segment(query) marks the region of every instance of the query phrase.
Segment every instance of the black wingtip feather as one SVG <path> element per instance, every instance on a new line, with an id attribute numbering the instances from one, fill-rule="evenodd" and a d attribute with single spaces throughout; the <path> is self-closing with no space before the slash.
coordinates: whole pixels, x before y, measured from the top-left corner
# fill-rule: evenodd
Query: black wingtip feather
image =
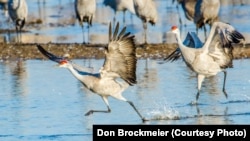
<path id="1" fill-rule="evenodd" d="M 113 40 L 117 40 L 117 36 L 119 29 L 119 22 L 117 22 L 114 33 L 113 34 Z"/>
<path id="2" fill-rule="evenodd" d="M 62 60 L 64 59 L 60 57 L 58 57 L 55 55 L 51 53 L 50 53 L 44 49 L 41 45 L 38 44 L 37 47 L 40 52 L 49 59 L 58 63 Z"/>

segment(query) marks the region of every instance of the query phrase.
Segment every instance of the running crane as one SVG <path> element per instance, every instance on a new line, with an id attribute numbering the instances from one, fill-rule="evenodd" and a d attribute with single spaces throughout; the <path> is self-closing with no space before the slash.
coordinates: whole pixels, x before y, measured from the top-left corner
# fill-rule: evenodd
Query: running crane
<path id="1" fill-rule="evenodd" d="M 122 101 L 128 102 L 136 112 L 142 120 L 143 122 L 146 121 L 139 112 L 132 102 L 128 100 L 122 96 L 122 92 L 128 88 L 129 86 L 133 86 L 137 83 L 136 78 L 136 63 L 137 63 L 135 42 L 134 40 L 134 36 L 129 33 L 130 32 L 126 33 L 126 26 L 118 33 L 119 27 L 119 22 L 115 28 L 113 35 L 112 36 L 112 32 L 111 23 L 109 26 L 109 41 L 108 45 L 105 49 L 105 61 L 103 65 L 99 71 L 99 73 L 95 73 L 84 71 L 80 71 L 85 69 L 73 63 L 62 57 L 58 57 L 48 52 L 41 46 L 37 45 L 39 51 L 49 59 L 58 63 L 59 67 L 63 67 L 68 69 L 73 75 L 77 79 L 87 88 L 94 93 L 98 94 L 103 100 L 107 106 L 107 110 L 89 110 L 85 115 L 87 116 L 92 114 L 95 112 L 102 112 L 107 113 L 111 112 L 110 105 L 109 107 L 108 97 L 112 97 Z M 121 82 L 119 78 L 122 78 Z"/>

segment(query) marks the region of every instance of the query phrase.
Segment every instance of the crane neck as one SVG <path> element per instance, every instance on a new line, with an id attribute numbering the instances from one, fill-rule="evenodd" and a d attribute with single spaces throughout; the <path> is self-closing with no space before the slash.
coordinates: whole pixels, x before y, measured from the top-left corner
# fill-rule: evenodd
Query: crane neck
<path id="1" fill-rule="evenodd" d="M 184 48 L 186 48 L 186 47 L 183 43 L 181 39 L 180 32 L 179 31 L 175 33 L 175 36 L 178 44 L 181 50 Z M 179 29 L 178 28 L 178 30 L 179 30 Z"/>
<path id="2" fill-rule="evenodd" d="M 184 45 L 181 39 L 180 33 L 178 30 L 175 34 L 177 42 L 181 51 L 184 61 L 188 64 L 191 64 L 194 60 L 195 54 L 194 56 L 195 50 L 193 50 L 193 48 L 188 47 Z"/>
<path id="3" fill-rule="evenodd" d="M 90 89 L 93 88 L 95 81 L 98 81 L 98 78 L 96 76 L 90 75 L 86 75 L 88 74 L 84 75 L 79 73 L 72 65 L 72 64 L 69 63 L 67 66 L 68 70 L 72 73 L 74 77 L 80 81 L 83 85 Z"/>
<path id="4" fill-rule="evenodd" d="M 203 46 L 204 51 L 208 51 L 209 46 L 212 41 L 213 38 L 216 31 L 217 24 L 218 23 L 214 22 L 211 29 L 208 37 Z"/>
<path id="5" fill-rule="evenodd" d="M 82 77 L 82 75 L 81 75 L 75 70 L 71 64 L 68 64 L 67 66 L 68 70 L 72 73 L 74 77 L 81 81 Z"/>

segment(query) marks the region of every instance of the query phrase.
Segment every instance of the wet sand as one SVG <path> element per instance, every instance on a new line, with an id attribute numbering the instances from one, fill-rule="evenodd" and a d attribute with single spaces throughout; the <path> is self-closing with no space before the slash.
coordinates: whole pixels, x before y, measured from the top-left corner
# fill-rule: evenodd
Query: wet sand
<path id="1" fill-rule="evenodd" d="M 58 56 L 62 56 L 67 53 L 69 54 L 71 59 L 81 59 L 85 58 L 100 59 L 104 58 L 104 47 L 108 45 L 106 44 L 82 44 L 74 43 L 76 44 L 69 43 L 71 44 L 55 43 L 49 43 L 45 44 L 39 44 L 41 45 L 47 50 L 52 53 Z M 25 60 L 30 59 L 46 59 L 38 50 L 35 43 L 31 44 L 20 44 L 12 43 L 6 44 L 4 43 L 0 43 L 0 60 L 17 60 L 21 59 Z M 172 44 L 149 44 L 145 45 L 139 44 L 136 45 L 137 48 L 136 53 L 138 58 L 162 59 L 169 55 L 177 46 L 178 45 L 174 43 Z M 234 45 L 234 51 L 233 51 L 235 60 L 236 59 L 241 59 L 250 58 L 250 44 L 246 44 L 244 48 L 242 44 L 239 45 Z"/>

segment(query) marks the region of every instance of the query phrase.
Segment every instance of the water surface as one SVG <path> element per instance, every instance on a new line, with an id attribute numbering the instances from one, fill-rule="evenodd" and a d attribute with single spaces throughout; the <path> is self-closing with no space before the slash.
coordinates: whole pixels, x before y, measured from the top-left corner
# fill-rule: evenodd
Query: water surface
<path id="1" fill-rule="evenodd" d="M 67 69 L 55 67 L 55 63 L 50 61 L 38 60 L 29 60 L 18 63 L 16 62 L 1 62 L 0 65 L 0 114 L 0 140 L 64 140 L 92 140 L 92 124 L 181 124 L 249 124 L 250 112 L 249 108 L 250 104 L 250 89 L 249 62 L 249 59 L 242 60 L 234 60 L 234 68 L 228 69 L 228 74 L 226 88 L 229 96 L 227 100 L 222 92 L 223 72 L 204 81 L 200 97 L 197 106 L 189 104 L 195 100 L 196 91 L 196 79 L 195 74 L 188 70 L 183 61 L 178 61 L 174 63 L 169 63 L 159 64 L 160 60 L 138 60 L 137 75 L 138 84 L 127 89 L 123 94 L 128 100 L 133 101 L 135 105 L 144 117 L 153 120 L 143 123 L 135 112 L 128 103 L 109 98 L 109 100 L 112 112 L 107 114 L 103 113 L 96 113 L 90 116 L 83 116 L 89 109 L 105 109 L 106 107 L 101 98 L 84 88 L 71 74 Z M 97 72 L 103 62 L 103 59 L 98 60 L 91 60 L 91 65 Z M 82 66 L 88 66 L 88 60 L 72 60 Z"/>

